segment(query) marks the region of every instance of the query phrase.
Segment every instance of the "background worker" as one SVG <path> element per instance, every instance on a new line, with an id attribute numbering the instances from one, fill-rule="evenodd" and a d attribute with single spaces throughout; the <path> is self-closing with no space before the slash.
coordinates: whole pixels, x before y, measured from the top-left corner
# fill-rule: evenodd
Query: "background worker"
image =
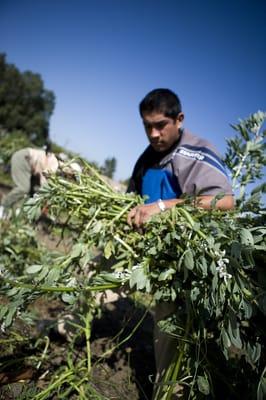
<path id="1" fill-rule="evenodd" d="M 15 186 L 2 200 L 2 204 L 4 208 L 9 208 L 15 205 L 26 196 L 32 196 L 36 190 L 46 182 L 45 173 L 48 172 L 55 172 L 58 168 L 58 161 L 54 154 L 50 152 L 50 146 L 48 143 L 45 150 L 41 149 L 29 148 L 20 149 L 13 154 L 11 160 L 11 176 Z"/>
<path id="2" fill-rule="evenodd" d="M 128 187 L 128 192 L 135 192 L 147 198 L 144 205 L 139 205 L 128 212 L 128 223 L 133 227 L 141 227 L 151 216 L 184 202 L 180 195 L 185 194 L 193 196 L 196 207 L 210 209 L 212 205 L 212 200 L 219 194 L 223 193 L 223 197 L 215 203 L 215 207 L 225 211 L 234 208 L 234 202 L 231 185 L 228 179 L 224 165 L 214 147 L 205 140 L 193 135 L 183 128 L 184 115 L 181 107 L 181 103 L 177 95 L 168 89 L 155 89 L 146 95 L 139 105 L 139 109 L 147 137 L 150 143 L 146 149 L 139 158 L 135 166 Z M 159 382 L 172 360 L 172 355 L 177 343 L 168 335 L 161 333 L 157 327 L 157 322 L 171 314 L 175 309 L 175 303 L 159 303 L 155 309 L 155 355 L 157 371 L 156 381 Z"/>

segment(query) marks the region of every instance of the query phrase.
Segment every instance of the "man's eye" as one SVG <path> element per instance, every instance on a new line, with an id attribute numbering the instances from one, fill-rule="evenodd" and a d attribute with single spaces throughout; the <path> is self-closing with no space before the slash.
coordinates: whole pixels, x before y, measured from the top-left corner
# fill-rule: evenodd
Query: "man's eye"
<path id="1" fill-rule="evenodd" d="M 161 122 L 149 123 L 144 123 L 144 126 L 146 130 L 152 130 L 150 129 L 155 128 L 157 130 L 162 130 L 168 123 L 168 121 L 159 121 Z"/>
<path id="2" fill-rule="evenodd" d="M 163 122 L 160 122 L 156 124 L 155 123 L 155 127 L 159 130 L 162 130 L 167 124 L 167 122 L 165 121 L 161 121 Z"/>

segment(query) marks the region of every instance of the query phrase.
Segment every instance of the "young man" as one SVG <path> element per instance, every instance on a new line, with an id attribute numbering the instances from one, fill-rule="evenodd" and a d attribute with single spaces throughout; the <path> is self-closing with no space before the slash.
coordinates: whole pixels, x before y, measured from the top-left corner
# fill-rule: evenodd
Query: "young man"
<path id="1" fill-rule="evenodd" d="M 150 143 L 138 160 L 129 183 L 128 192 L 135 192 L 146 197 L 145 204 L 133 208 L 128 215 L 128 223 L 132 226 L 140 227 L 144 223 L 153 215 L 161 212 L 178 204 L 182 204 L 184 200 L 180 197 L 183 193 L 194 197 L 196 206 L 207 209 L 211 208 L 211 201 L 219 194 L 223 194 L 222 198 L 216 202 L 215 207 L 224 210 L 233 209 L 234 203 L 231 186 L 228 179 L 224 165 L 214 147 L 205 140 L 193 135 L 182 127 L 184 116 L 178 96 L 168 89 L 155 89 L 146 95 L 140 104 L 139 109 L 147 136 Z M 165 334 L 160 333 L 155 325 L 155 353 L 157 372 L 156 382 L 160 381 L 171 360 L 176 343 L 172 338 Z M 175 303 L 159 303 L 155 309 L 155 323 L 164 318 L 175 310 Z"/>
<path id="2" fill-rule="evenodd" d="M 180 196 L 186 194 L 195 196 L 196 205 L 203 208 L 210 208 L 212 199 L 218 194 L 223 193 L 224 195 L 216 204 L 217 208 L 225 210 L 233 208 L 234 203 L 231 186 L 227 176 L 225 168 L 215 148 L 205 140 L 193 135 L 182 127 L 184 116 L 178 96 L 168 89 L 154 89 L 140 103 L 139 110 L 150 145 L 146 149 L 137 161 L 129 183 L 128 192 L 133 191 L 147 197 L 146 204 L 132 209 L 128 215 L 128 221 L 130 225 L 140 226 L 153 215 L 172 207 L 183 202 Z"/>

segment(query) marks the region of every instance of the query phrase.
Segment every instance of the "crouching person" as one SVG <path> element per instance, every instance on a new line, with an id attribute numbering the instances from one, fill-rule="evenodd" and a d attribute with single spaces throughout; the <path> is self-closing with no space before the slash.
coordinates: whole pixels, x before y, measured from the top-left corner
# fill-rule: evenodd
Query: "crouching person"
<path id="1" fill-rule="evenodd" d="M 11 162 L 11 176 L 14 183 L 14 187 L 2 200 L 2 205 L 6 210 L 17 206 L 19 202 L 27 196 L 32 196 L 38 189 L 41 186 L 46 182 L 45 172 L 55 172 L 58 168 L 58 161 L 54 154 L 50 152 L 49 147 L 45 150 L 32 148 L 24 148 L 17 151 L 12 155 Z"/>

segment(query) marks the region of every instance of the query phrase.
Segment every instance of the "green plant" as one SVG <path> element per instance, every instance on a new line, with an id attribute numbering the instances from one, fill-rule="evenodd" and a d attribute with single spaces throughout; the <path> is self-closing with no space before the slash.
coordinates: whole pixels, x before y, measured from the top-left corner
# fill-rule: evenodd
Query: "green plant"
<path id="1" fill-rule="evenodd" d="M 148 293 L 157 302 L 168 301 L 177 303 L 178 307 L 170 317 L 160 322 L 160 328 L 177 340 L 176 353 L 155 396 L 157 400 L 170 400 L 177 383 L 183 388 L 183 396 L 188 399 L 215 398 L 240 398 L 244 395 L 261 400 L 265 392 L 265 323 L 266 285 L 263 267 L 265 260 L 265 213 L 260 200 L 263 184 L 248 195 L 245 191 L 246 186 L 262 176 L 264 142 L 260 131 L 266 116 L 260 112 L 234 126 L 238 136 L 228 141 L 229 146 L 225 161 L 232 174 L 232 180 L 235 187 L 240 190 L 236 210 L 228 212 L 195 209 L 189 198 L 185 205 L 176 207 L 151 219 L 142 230 L 134 231 L 126 224 L 126 217 L 129 209 L 143 201 L 140 197 L 130 194 L 116 193 L 89 164 L 83 163 L 83 173 L 77 173 L 74 179 L 70 180 L 58 174 L 49 178 L 48 184 L 41 189 L 39 194 L 25 204 L 25 209 L 31 221 L 39 217 L 43 206 L 48 206 L 50 218 L 60 226 L 63 236 L 66 229 L 73 234 L 74 246 L 69 254 L 55 257 L 50 261 L 26 266 L 20 278 L 13 272 L 2 271 L 2 293 L 8 296 L 10 306 L 22 298 L 21 309 L 28 304 L 29 294 L 37 296 L 43 293 L 60 296 L 63 301 L 71 306 L 81 304 L 80 299 L 89 298 L 93 304 L 94 292 L 123 286 L 132 290 Z M 102 264 L 94 262 L 95 247 L 103 253 Z M 113 260 L 111 270 L 106 268 L 107 260 Z"/>

